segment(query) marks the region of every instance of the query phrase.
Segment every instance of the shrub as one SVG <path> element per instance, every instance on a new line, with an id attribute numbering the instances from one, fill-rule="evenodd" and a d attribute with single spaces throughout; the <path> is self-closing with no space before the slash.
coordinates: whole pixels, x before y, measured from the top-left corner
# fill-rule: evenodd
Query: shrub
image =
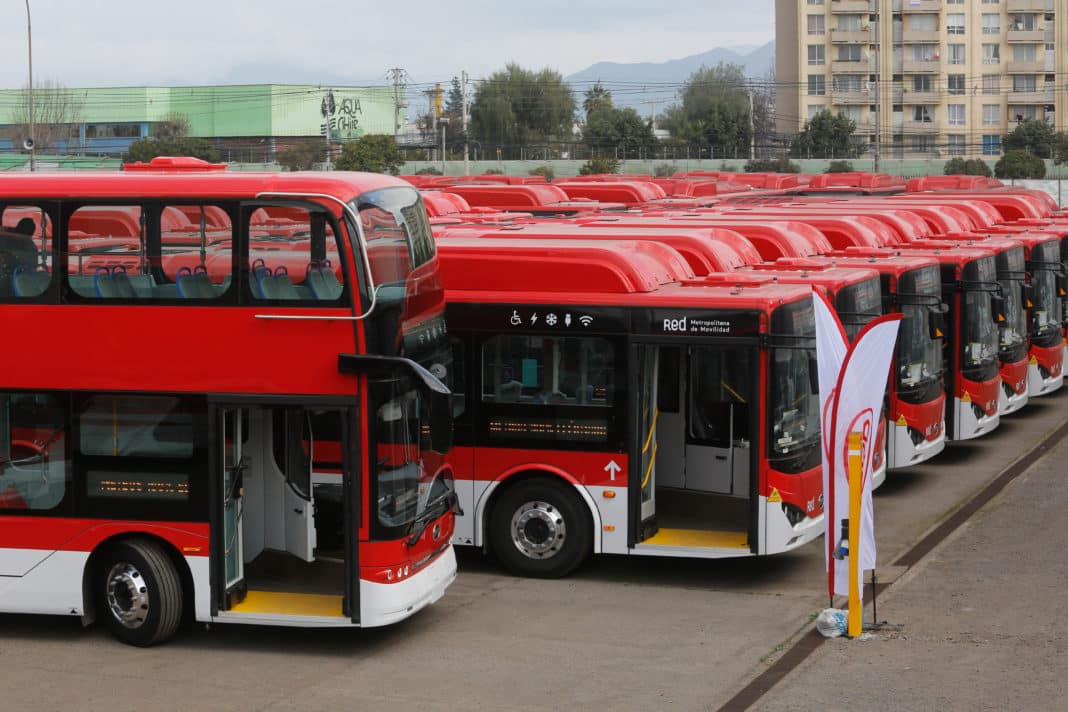
<path id="1" fill-rule="evenodd" d="M 545 166 L 540 166 L 530 170 L 528 175 L 539 175 L 545 178 L 547 182 L 552 182 L 555 176 L 555 172 L 552 166 L 544 165 Z"/>
<path id="2" fill-rule="evenodd" d="M 854 172 L 853 164 L 849 161 L 843 160 L 832 160 L 825 171 L 825 173 L 850 173 Z"/>
<path id="3" fill-rule="evenodd" d="M 430 166 L 416 170 L 415 173 L 417 175 L 435 175 L 439 176 L 443 175 L 442 171 L 438 168 Z"/>
<path id="4" fill-rule="evenodd" d="M 994 172 L 996 178 L 1003 179 L 1040 179 L 1045 177 L 1046 168 L 1043 160 L 1024 151 L 1008 151 L 995 165 Z"/>
<path id="5" fill-rule="evenodd" d="M 674 175 L 675 171 L 675 166 L 672 164 L 662 163 L 664 164 L 657 164 L 654 168 L 654 177 L 670 177 Z"/>
<path id="6" fill-rule="evenodd" d="M 800 166 L 786 158 L 765 158 L 751 160 L 744 165 L 744 172 L 765 172 L 788 173 L 800 173 Z"/>
<path id="7" fill-rule="evenodd" d="M 617 173 L 619 169 L 619 161 L 613 158 L 592 158 L 579 168 L 579 175 L 591 175 Z"/>

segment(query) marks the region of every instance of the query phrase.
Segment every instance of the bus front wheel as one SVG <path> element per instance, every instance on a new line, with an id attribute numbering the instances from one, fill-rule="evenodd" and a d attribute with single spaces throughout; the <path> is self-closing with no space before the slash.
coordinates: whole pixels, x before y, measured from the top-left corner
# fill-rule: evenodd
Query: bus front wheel
<path id="1" fill-rule="evenodd" d="M 505 491 L 493 509 L 490 524 L 490 537 L 492 549 L 508 570 L 517 575 L 546 578 L 561 577 L 571 572 L 585 560 L 592 547 L 591 523 L 582 502 L 572 489 L 560 483 L 545 479 L 531 479 L 519 483 Z"/>
<path id="2" fill-rule="evenodd" d="M 98 594 L 102 613 L 112 633 L 122 641 L 135 646 L 146 647 L 163 642 L 172 636 L 179 626 L 182 617 L 183 597 L 181 582 L 173 563 L 158 543 L 144 539 L 131 539 L 115 543 L 103 558 L 100 569 Z"/>

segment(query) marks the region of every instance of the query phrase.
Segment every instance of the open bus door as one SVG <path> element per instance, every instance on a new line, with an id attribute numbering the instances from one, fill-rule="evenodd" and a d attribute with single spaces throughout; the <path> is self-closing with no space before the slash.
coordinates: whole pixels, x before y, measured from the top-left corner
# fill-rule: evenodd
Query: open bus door
<path id="1" fill-rule="evenodd" d="M 359 623 L 359 570 L 356 545 L 361 488 L 353 482 L 355 457 L 346 450 L 352 446 L 350 409 L 334 405 L 290 404 L 282 405 L 251 402 L 247 404 L 219 404 L 214 411 L 214 426 L 221 437 L 217 446 L 213 509 L 215 580 L 221 583 L 214 603 L 220 619 L 278 622 L 315 619 L 319 625 Z M 311 480 L 317 437 L 334 474 L 328 483 Z M 335 549 L 319 548 L 320 537 Z"/>

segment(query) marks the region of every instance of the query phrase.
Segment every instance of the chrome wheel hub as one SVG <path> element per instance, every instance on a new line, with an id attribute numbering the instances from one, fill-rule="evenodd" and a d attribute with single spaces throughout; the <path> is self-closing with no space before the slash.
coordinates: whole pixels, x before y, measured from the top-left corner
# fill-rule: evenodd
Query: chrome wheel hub
<path id="1" fill-rule="evenodd" d="M 126 628 L 135 629 L 143 625 L 149 613 L 149 594 L 147 585 L 138 569 L 129 563 L 123 562 L 114 565 L 107 575 L 106 598 L 108 608 L 112 615 Z"/>
<path id="2" fill-rule="evenodd" d="M 532 501 L 524 504 L 516 510 L 511 520 L 511 538 L 517 549 L 526 556 L 533 559 L 544 559 L 558 553 L 566 539 L 566 524 L 558 509 L 551 504 L 543 501 Z"/>

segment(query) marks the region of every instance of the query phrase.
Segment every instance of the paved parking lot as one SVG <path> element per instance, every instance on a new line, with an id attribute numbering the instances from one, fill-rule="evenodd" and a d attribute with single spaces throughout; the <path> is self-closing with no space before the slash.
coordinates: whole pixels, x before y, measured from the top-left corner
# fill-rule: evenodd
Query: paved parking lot
<path id="1" fill-rule="evenodd" d="M 813 614 L 827 604 L 821 547 L 815 543 L 790 554 L 766 560 L 700 561 L 614 557 L 597 558 L 568 579 L 547 581 L 512 578 L 474 551 L 460 553 L 461 576 L 440 602 L 400 625 L 382 630 L 315 630 L 221 626 L 187 631 L 163 647 L 143 650 L 120 645 L 101 628 L 82 629 L 74 619 L 0 615 L 0 698 L 3 709 L 26 711 L 61 709 L 334 710 L 386 705 L 399 709 L 498 709 L 543 710 L 564 707 L 624 710 L 716 708 L 767 666 L 790 640 L 810 628 Z M 1068 396 L 1061 394 L 1034 403 L 1024 414 L 1006 420 L 992 437 L 951 447 L 937 463 L 894 474 L 876 495 L 876 526 L 880 561 L 890 561 L 992 478 L 1029 445 L 1060 424 L 1068 410 Z M 880 617 L 902 618 L 890 596 L 880 607 Z"/>

